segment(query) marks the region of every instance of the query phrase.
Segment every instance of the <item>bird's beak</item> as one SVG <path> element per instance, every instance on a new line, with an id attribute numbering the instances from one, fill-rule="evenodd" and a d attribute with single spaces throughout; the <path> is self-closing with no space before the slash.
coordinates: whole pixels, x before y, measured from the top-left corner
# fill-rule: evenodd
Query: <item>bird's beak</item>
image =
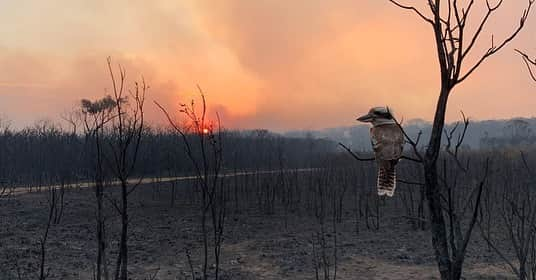
<path id="1" fill-rule="evenodd" d="M 364 122 L 371 122 L 373 118 L 374 117 L 370 114 L 367 114 L 362 116 L 358 118 L 357 117 L 357 121 Z"/>

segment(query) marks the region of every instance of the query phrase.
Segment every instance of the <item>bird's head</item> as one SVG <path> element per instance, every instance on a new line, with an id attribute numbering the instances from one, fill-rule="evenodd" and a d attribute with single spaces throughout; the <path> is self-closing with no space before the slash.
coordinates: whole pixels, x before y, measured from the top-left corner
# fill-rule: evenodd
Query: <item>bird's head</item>
<path id="1" fill-rule="evenodd" d="M 387 107 L 374 107 L 370 109 L 368 113 L 356 119 L 361 122 L 367 122 L 372 123 L 374 126 L 378 125 L 387 124 L 392 124 L 396 123 L 394 119 L 392 111 Z"/>

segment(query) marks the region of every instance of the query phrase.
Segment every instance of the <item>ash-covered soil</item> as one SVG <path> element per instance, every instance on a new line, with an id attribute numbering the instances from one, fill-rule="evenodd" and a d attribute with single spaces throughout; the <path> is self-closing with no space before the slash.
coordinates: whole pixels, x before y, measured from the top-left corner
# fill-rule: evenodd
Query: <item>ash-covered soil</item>
<path id="1" fill-rule="evenodd" d="M 268 215 L 252 204 L 238 211 L 230 202 L 227 218 L 221 265 L 221 279 L 316 279 L 313 264 L 313 247 L 311 241 L 319 226 L 317 220 L 304 210 L 286 214 L 282 210 Z M 129 267 L 131 279 L 192 279 L 186 251 L 191 251 L 191 260 L 196 277 L 200 276 L 202 260 L 202 238 L 199 223 L 198 208 L 184 192 L 178 191 L 175 203 L 171 207 L 169 183 L 156 186 L 149 184 L 140 187 L 130 196 Z M 357 234 L 355 214 L 345 211 L 341 224 L 337 224 L 337 279 L 439 279 L 431 247 L 431 238 L 428 231 L 414 230 L 407 220 L 395 215 L 384 215 L 379 230 L 367 229 L 362 220 Z M 72 189 L 65 192 L 65 206 L 63 216 L 59 224 L 52 225 L 46 248 L 46 267 L 49 272 L 49 279 L 93 279 L 93 269 L 96 256 L 94 194 L 91 189 Z M 40 247 L 39 242 L 44 230 L 47 218 L 47 192 L 20 195 L 0 200 L 0 279 L 37 279 Z M 514 278 L 503 263 L 489 250 L 476 231 L 468 252 L 464 277 L 468 279 L 507 279 Z M 119 225 L 118 214 L 108 202 L 107 210 L 109 270 L 113 271 L 117 248 Z M 333 236 L 329 222 L 327 237 L 330 241 Z M 107 195 L 110 201 L 116 195 L 112 192 Z M 335 268 L 333 264 L 329 270 L 332 276 Z M 209 272 L 213 274 L 214 266 L 209 265 Z M 323 270 L 319 277 L 323 280 Z"/>

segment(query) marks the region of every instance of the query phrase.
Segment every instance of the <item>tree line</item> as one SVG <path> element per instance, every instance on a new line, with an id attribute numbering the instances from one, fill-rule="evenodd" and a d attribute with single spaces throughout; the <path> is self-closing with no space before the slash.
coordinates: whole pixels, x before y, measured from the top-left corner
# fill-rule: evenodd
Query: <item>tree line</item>
<path id="1" fill-rule="evenodd" d="M 89 181 L 93 171 L 90 165 L 95 139 L 80 133 L 76 134 L 51 121 L 41 121 L 22 129 L 13 129 L 8 126 L 2 127 L 0 133 L 0 179 L 3 184 L 11 186 L 32 185 L 36 186 L 61 183 L 62 181 L 71 183 Z M 265 130 L 240 131 L 236 130 L 225 130 L 223 139 L 225 164 L 224 169 L 231 171 L 235 169 L 244 170 L 268 170 L 279 166 L 279 161 L 283 160 L 286 167 L 290 168 L 315 166 L 315 158 L 337 151 L 336 144 L 330 140 L 322 139 L 285 137 Z M 184 144 L 171 129 L 147 126 L 144 127 L 141 140 L 143 144 L 140 148 L 140 160 L 136 163 L 134 175 L 150 177 L 187 175 L 193 173 L 193 167 L 184 150 Z M 104 129 L 102 139 L 110 139 L 114 137 L 114 131 Z M 104 145 L 104 153 L 111 153 L 110 149 Z M 194 138 L 194 134 L 188 134 L 187 138 Z M 111 154 L 104 156 L 110 158 Z"/>

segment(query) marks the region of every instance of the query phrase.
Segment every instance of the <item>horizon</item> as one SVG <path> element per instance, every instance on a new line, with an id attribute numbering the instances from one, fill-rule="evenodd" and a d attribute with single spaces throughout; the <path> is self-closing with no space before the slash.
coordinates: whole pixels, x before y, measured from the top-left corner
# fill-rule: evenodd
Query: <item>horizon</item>
<path id="1" fill-rule="evenodd" d="M 321 127 L 312 129 L 304 128 L 299 128 L 282 130 L 272 129 L 264 127 L 242 128 L 228 127 L 222 124 L 222 131 L 235 131 L 242 132 L 246 131 L 265 130 L 273 133 L 285 135 L 285 134 L 292 133 L 321 132 L 334 129 L 345 129 L 359 127 L 370 127 L 370 124 L 362 123 L 356 121 L 354 124 L 350 124 L 334 126 Z M 15 131 L 19 131 L 26 128 L 30 128 L 36 125 L 46 123 L 60 128 L 65 131 L 70 129 L 70 124 L 65 120 L 60 117 L 56 119 L 49 118 L 37 119 L 31 123 L 21 126 L 13 122 L 7 115 L 0 116 L 0 130 L 7 127 Z M 497 122 L 508 122 L 514 120 L 536 120 L 536 116 L 504 118 L 490 119 L 476 119 L 469 116 L 468 119 L 470 123 Z M 406 120 L 402 120 L 401 125 L 405 127 L 410 126 L 414 126 L 418 122 L 427 126 L 432 126 L 432 121 L 419 118 L 413 118 Z M 166 121 L 162 122 L 161 121 L 155 122 L 150 121 L 145 124 L 147 127 L 160 129 L 161 128 L 171 128 L 170 124 Z M 450 121 L 446 121 L 444 126 L 450 126 L 462 121 L 460 120 L 454 120 Z"/>

